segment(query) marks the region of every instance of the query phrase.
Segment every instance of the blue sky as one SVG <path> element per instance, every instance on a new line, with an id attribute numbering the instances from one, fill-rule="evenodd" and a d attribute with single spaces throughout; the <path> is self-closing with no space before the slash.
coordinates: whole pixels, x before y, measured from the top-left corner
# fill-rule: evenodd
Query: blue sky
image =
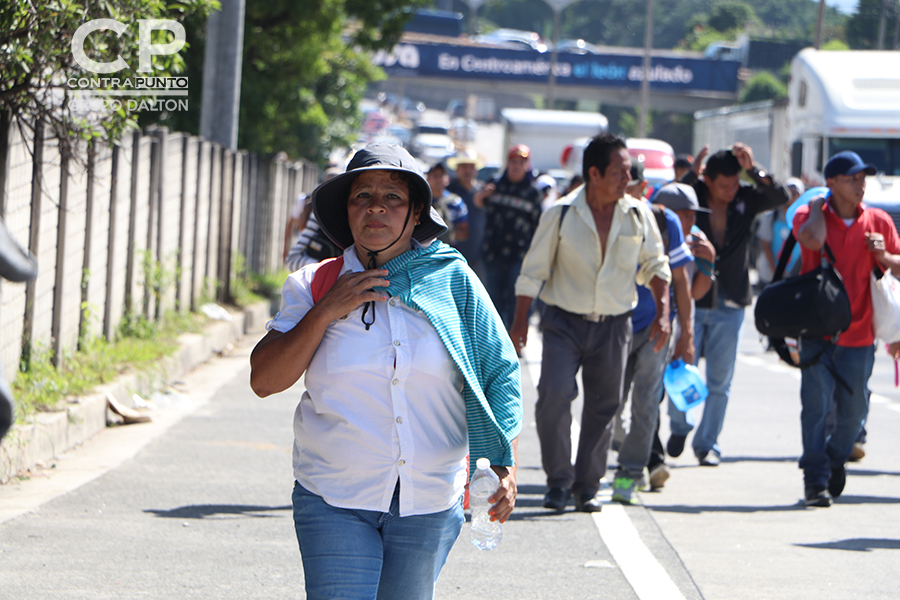
<path id="1" fill-rule="evenodd" d="M 842 12 L 849 15 L 855 12 L 856 6 L 859 0 L 826 0 L 826 4 L 827 6 L 836 8 Z"/>

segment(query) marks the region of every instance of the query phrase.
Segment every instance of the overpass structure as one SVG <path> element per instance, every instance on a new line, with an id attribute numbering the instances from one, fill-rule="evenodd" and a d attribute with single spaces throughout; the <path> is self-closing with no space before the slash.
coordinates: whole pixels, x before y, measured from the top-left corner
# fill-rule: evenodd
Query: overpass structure
<path id="1" fill-rule="evenodd" d="M 390 52 L 380 51 L 373 61 L 383 68 L 390 82 L 444 87 L 476 94 L 518 94 L 531 96 L 546 95 L 551 67 L 551 53 L 478 44 L 466 39 L 408 33 Z M 739 61 L 706 59 L 700 56 L 654 50 L 651 56 L 649 108 L 677 112 L 691 112 L 734 104 L 737 98 Z M 604 54 L 584 54 L 558 53 L 555 71 L 555 96 L 560 99 L 596 101 L 605 104 L 630 107 L 639 104 L 640 85 L 643 79 L 643 50 L 630 48 L 604 48 Z"/>

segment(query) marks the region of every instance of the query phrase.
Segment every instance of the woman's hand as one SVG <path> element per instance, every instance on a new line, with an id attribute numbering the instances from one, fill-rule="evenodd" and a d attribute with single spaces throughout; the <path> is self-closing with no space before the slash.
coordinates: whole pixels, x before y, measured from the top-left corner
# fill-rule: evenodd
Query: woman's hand
<path id="1" fill-rule="evenodd" d="M 370 269 L 356 273 L 346 273 L 337 279 L 333 286 L 319 301 L 315 307 L 318 311 L 324 311 L 335 320 L 345 316 L 362 304 L 372 301 L 383 302 L 388 298 L 374 288 L 390 286 L 390 282 L 385 279 L 388 273 L 385 269 Z"/>
<path id="2" fill-rule="evenodd" d="M 491 522 L 499 520 L 502 524 L 509 518 L 513 511 L 517 495 L 516 472 L 516 467 L 491 466 L 500 479 L 500 483 L 496 492 L 488 500 L 493 504 L 489 512 L 491 516 Z"/>

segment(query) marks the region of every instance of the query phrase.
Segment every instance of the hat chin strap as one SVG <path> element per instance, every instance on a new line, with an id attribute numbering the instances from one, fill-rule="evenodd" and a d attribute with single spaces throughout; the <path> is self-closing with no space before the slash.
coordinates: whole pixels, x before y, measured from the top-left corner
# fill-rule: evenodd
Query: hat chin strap
<path id="1" fill-rule="evenodd" d="M 360 245 L 367 253 L 369 260 L 366 267 L 368 269 L 373 269 L 377 268 L 376 257 L 378 254 L 390 248 L 400 240 L 403 236 L 403 232 L 408 224 L 412 213 L 413 204 L 410 200 L 406 217 L 400 235 L 390 244 L 379 250 L 372 250 L 361 244 Z M 365 303 L 361 319 L 368 332 L 375 319 L 375 312 L 374 301 L 369 301 Z M 366 321 L 366 316 L 369 311 L 371 306 L 371 321 Z"/>

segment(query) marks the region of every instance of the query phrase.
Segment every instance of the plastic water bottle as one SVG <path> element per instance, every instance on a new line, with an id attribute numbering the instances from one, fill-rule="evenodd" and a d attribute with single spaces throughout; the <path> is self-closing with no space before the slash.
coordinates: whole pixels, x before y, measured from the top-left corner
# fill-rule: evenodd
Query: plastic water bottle
<path id="1" fill-rule="evenodd" d="M 470 538 L 473 545 L 482 550 L 492 550 L 500 543 L 502 535 L 502 524 L 498 521 L 490 521 L 489 511 L 491 504 L 488 499 L 497 491 L 500 482 L 498 476 L 490 467 L 490 460 L 486 458 L 479 458 L 476 463 L 476 471 L 469 485 L 471 516 Z"/>
<path id="2" fill-rule="evenodd" d="M 693 365 L 685 364 L 683 360 L 677 359 L 668 365 L 664 373 L 663 383 L 666 391 L 676 408 L 683 412 L 703 402 L 708 394 L 708 389 L 702 378 L 698 369 Z"/>

